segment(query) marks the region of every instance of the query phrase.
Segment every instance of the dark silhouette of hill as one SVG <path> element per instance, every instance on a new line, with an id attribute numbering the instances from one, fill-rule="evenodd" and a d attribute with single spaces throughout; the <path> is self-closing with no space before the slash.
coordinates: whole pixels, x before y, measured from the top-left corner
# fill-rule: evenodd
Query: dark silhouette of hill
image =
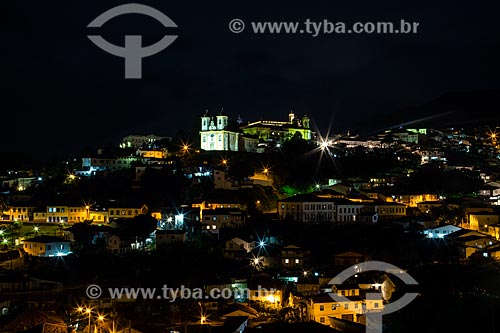
<path id="1" fill-rule="evenodd" d="M 450 92 L 442 95 L 436 99 L 424 104 L 420 106 L 406 108 L 395 112 L 391 112 L 385 115 L 378 114 L 358 122 L 357 127 L 362 131 L 370 132 L 382 129 L 398 127 L 402 126 L 407 127 L 428 127 L 432 128 L 455 127 L 470 127 L 478 125 L 488 124 L 491 126 L 496 126 L 500 125 L 500 90 L 486 90 L 482 91 L 460 92 Z"/>

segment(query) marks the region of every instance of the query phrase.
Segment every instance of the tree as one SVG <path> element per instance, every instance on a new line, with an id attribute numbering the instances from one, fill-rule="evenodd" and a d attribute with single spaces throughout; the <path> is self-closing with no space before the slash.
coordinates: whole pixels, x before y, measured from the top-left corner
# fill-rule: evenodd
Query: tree
<path id="1" fill-rule="evenodd" d="M 144 243 L 146 239 L 157 227 L 157 221 L 150 215 L 144 214 L 140 214 L 131 219 L 122 219 L 117 221 L 118 225 L 118 234 L 126 239 L 131 242 L 135 242 Z"/>

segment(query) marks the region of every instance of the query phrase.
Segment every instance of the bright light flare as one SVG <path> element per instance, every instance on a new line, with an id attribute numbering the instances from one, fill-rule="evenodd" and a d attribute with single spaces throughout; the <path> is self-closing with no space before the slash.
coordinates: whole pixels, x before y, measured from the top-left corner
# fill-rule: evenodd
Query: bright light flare
<path id="1" fill-rule="evenodd" d="M 190 152 L 191 146 L 192 145 L 187 142 L 185 142 L 181 141 L 181 145 L 180 147 L 183 154 L 189 154 Z"/>
<path id="2" fill-rule="evenodd" d="M 255 267 L 258 271 L 261 267 L 262 269 L 263 261 L 263 257 L 256 257 L 254 256 L 250 261 L 251 265 Z"/>
<path id="3" fill-rule="evenodd" d="M 321 141 L 319 145 L 321 150 L 324 150 L 328 148 L 329 146 L 329 142 L 327 141 Z"/>

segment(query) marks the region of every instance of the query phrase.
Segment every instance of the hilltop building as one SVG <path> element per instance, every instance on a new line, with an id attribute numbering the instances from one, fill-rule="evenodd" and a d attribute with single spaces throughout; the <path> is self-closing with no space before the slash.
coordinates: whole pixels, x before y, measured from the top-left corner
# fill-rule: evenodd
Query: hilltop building
<path id="1" fill-rule="evenodd" d="M 201 149 L 208 151 L 241 151 L 258 152 L 266 147 L 273 147 L 278 146 L 293 137 L 298 136 L 306 140 L 311 140 L 313 137 L 313 133 L 310 128 L 310 118 L 305 114 L 301 119 L 297 118 L 293 112 L 289 113 L 288 121 L 276 121 L 262 120 L 243 125 L 240 116 L 233 127 L 229 125 L 229 117 L 221 111 L 217 116 L 211 116 L 207 111 L 201 118 L 200 142 Z"/>

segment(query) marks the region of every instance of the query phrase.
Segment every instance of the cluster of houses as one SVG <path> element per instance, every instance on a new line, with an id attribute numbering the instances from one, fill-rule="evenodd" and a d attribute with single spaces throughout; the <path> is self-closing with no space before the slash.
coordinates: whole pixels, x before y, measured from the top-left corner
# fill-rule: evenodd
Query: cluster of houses
<path id="1" fill-rule="evenodd" d="M 213 284 L 208 284 L 204 287 L 209 293 L 213 288 L 222 289 L 226 288 L 240 291 L 233 300 L 239 307 L 237 312 L 224 313 L 225 317 L 235 315 L 249 318 L 249 325 L 254 326 L 259 320 L 258 314 L 252 311 L 252 308 L 260 308 L 277 309 L 284 308 L 293 309 L 300 320 L 313 322 L 339 329 L 343 326 L 363 327 L 366 323 L 366 313 L 371 312 L 383 311 L 384 307 L 391 299 L 396 291 L 398 282 L 385 273 L 377 272 L 364 272 L 360 268 L 357 274 L 341 285 L 331 282 L 336 275 L 345 268 L 370 260 L 368 256 L 353 252 L 340 253 L 334 256 L 335 270 L 329 273 L 305 272 L 301 269 L 303 264 L 286 265 L 285 260 L 298 253 L 298 258 L 304 258 L 304 251 L 294 246 L 281 246 L 279 252 L 279 259 L 273 264 L 282 268 L 284 273 L 277 278 L 265 273 L 254 273 L 250 279 L 232 279 Z M 224 253 L 232 259 L 234 251 L 238 248 L 249 253 L 258 248 L 258 244 L 246 242 L 239 238 L 235 238 L 226 242 Z M 216 312 L 221 310 L 221 303 L 214 301 L 208 301 L 202 304 L 206 310 Z M 334 298 L 333 294 L 346 297 L 346 301 L 339 301 Z"/>

